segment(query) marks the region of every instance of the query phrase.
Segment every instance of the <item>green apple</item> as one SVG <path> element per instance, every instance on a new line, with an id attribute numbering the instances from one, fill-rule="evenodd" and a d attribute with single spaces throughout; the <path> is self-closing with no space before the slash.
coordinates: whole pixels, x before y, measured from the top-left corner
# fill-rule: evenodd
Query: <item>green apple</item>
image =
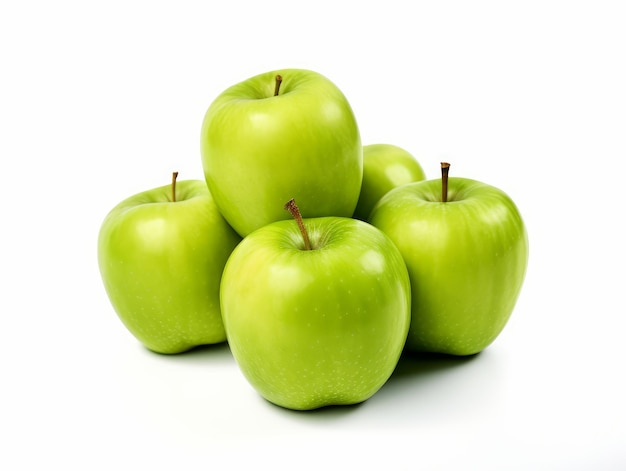
<path id="1" fill-rule="evenodd" d="M 147 348 L 158 353 L 179 353 L 200 345 L 219 343 L 226 340 L 219 302 L 219 287 L 224 266 L 231 252 L 241 239 L 220 214 L 204 181 L 198 180 L 176 181 L 176 173 L 171 184 L 137 194 L 122 201 L 111 210 L 102 223 L 98 239 L 98 263 L 105 288 L 114 309 L 129 331 Z"/>
<path id="2" fill-rule="evenodd" d="M 303 217 L 352 216 L 359 196 L 363 169 L 361 140 L 355 116 L 345 96 L 333 82 L 316 72 L 300 69 L 283 69 L 260 74 L 228 88 L 215 98 L 206 112 L 201 128 L 201 156 L 206 181 L 219 209 L 231 226 L 242 236 L 271 222 L 290 218 L 282 209 L 283 203 L 293 197 L 299 202 Z"/>
<path id="3" fill-rule="evenodd" d="M 442 165 L 443 178 L 407 184 L 390 191 L 375 205 L 369 221 L 388 235 L 400 250 L 408 267 L 412 288 L 412 320 L 406 346 L 407 350 L 434 352 L 457 355 L 471 355 L 479 352 L 492 343 L 505 326 L 514 308 L 524 280 L 528 257 L 528 237 L 520 212 L 510 197 L 498 188 L 467 178 L 447 178 L 447 167 Z"/>
<path id="4" fill-rule="evenodd" d="M 278 221 L 265 226 L 247 236 L 229 258 L 222 278 L 221 295 L 224 322 L 230 347 L 243 374 L 260 395 L 276 405 L 295 410 L 308 410 L 331 405 L 348 405 L 365 401 L 378 391 L 391 375 L 403 350 L 410 322 L 410 285 L 407 270 L 400 253 L 387 236 L 369 224 L 355 219 L 336 217 L 299 219 L 302 228 L 293 220 Z"/>
<path id="5" fill-rule="evenodd" d="M 354 214 L 355 218 L 367 221 L 371 211 L 380 198 L 392 189 L 405 184 L 425 180 L 425 172 L 415 157 L 405 149 L 391 144 L 371 144 L 363 147 L 363 177 L 361 191 Z"/>

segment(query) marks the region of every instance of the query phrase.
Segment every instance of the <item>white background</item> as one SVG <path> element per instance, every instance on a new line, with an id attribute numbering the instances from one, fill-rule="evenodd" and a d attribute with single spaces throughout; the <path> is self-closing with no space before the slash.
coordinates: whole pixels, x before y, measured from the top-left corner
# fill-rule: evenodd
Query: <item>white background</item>
<path id="1" fill-rule="evenodd" d="M 2 159 L 0 389 L 1 469 L 201 469 L 242 466 L 281 469 L 357 469 L 362 466 L 407 469 L 613 470 L 626 468 L 626 416 L 624 376 L 624 285 L 623 173 L 626 156 L 626 17 L 618 1 L 489 1 L 385 2 L 298 1 L 142 2 L 8 1 L 0 5 L 0 155 Z M 226 345 L 166 357 L 149 353 L 126 331 L 111 308 L 99 278 L 95 243 L 102 218 L 118 201 L 137 192 L 168 183 L 173 169 L 184 179 L 203 178 L 198 145 L 201 120 L 212 99 L 226 87 L 255 74 L 283 67 L 309 68 L 329 76 L 349 98 L 359 122 L 363 143 L 390 142 L 416 154 L 430 178 L 437 178 L 440 160 L 451 161 L 451 175 L 474 178 L 504 189 L 517 203 L 527 223 L 531 247 L 527 277 L 519 302 L 505 331 L 485 352 L 470 360 L 402 361 L 396 373 L 374 397 L 360 406 L 297 414 L 264 402 L 242 377 Z"/>

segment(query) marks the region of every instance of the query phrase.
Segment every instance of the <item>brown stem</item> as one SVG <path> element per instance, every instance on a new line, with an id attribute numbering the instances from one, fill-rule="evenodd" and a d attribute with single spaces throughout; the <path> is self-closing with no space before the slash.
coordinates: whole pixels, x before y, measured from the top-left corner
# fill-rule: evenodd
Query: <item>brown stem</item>
<path id="1" fill-rule="evenodd" d="M 274 96 L 278 96 L 280 87 L 282 82 L 282 77 L 281 75 L 277 75 L 276 78 L 275 88 L 274 92 Z"/>
<path id="2" fill-rule="evenodd" d="M 304 240 L 304 244 L 305 250 L 311 250 L 311 246 L 309 238 L 299 209 L 293 198 L 285 204 L 284 208 L 289 211 L 296 221 Z"/>
<path id="3" fill-rule="evenodd" d="M 448 198 L 448 176 L 450 164 L 446 162 L 441 162 L 442 184 L 442 202 L 447 202 Z"/>
<path id="4" fill-rule="evenodd" d="M 176 182 L 178 174 L 178 172 L 173 172 L 172 177 L 172 184 L 171 182 L 172 190 L 172 202 L 176 202 Z"/>

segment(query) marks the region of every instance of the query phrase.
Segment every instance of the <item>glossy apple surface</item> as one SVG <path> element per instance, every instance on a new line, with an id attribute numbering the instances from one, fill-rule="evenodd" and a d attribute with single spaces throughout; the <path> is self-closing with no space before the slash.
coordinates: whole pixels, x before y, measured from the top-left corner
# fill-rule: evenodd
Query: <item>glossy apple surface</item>
<path id="1" fill-rule="evenodd" d="M 325 406 L 355 404 L 366 400 L 382 387 L 394 370 L 404 346 L 410 321 L 410 289 L 407 270 L 400 254 L 391 241 L 381 231 L 361 221 L 346 218 L 326 217 L 305 220 L 313 249 L 305 250 L 296 221 L 279 221 L 263 227 L 246 237 L 233 253 L 226 266 L 222 281 L 221 294 L 224 321 L 231 350 L 242 372 L 254 388 L 269 401 L 285 408 L 307 410 Z"/>
<path id="2" fill-rule="evenodd" d="M 243 236 L 268 223 L 291 217 L 282 209 L 285 202 L 292 198 L 297 200 L 303 217 L 340 216 L 352 217 L 359 195 L 362 177 L 362 149 L 359 131 L 353 111 L 345 96 L 333 82 L 316 72 L 300 69 L 283 69 L 260 74 L 228 88 L 211 103 L 204 118 L 201 131 L 201 154 L 206 181 L 220 211 L 235 230 Z M 275 95 L 277 75 L 282 77 L 278 96 Z"/>
<path id="3" fill-rule="evenodd" d="M 412 289 L 412 319 L 406 349 L 460 355 L 469 355 L 479 352 L 492 343 L 505 326 L 514 308 L 524 280 L 528 256 L 528 237 L 520 212 L 509 196 L 495 187 L 473 180 L 461 178 L 450 178 L 448 182 L 448 202 L 442 202 L 442 180 L 431 180 L 408 184 L 391 191 L 377 203 L 369 220 L 392 239 L 404 257 L 410 274 Z"/>
<path id="4" fill-rule="evenodd" d="M 102 223 L 98 240 L 98 261 L 102 279 L 111 303 L 121 320 L 132 334 L 148 349 L 161 353 L 179 353 L 200 345 L 224 342 L 226 338 L 220 311 L 219 287 L 226 260 L 240 239 L 219 213 L 204 182 L 199 180 L 179 181 L 176 186 L 176 202 L 172 202 L 172 186 L 165 186 L 137 194 L 126 199 L 113 208 Z"/>
<path id="5" fill-rule="evenodd" d="M 416 158 L 406 150 L 397 145 L 384 144 L 370 144 L 363 147 L 363 177 L 361 190 L 356 209 L 354 213 L 354 217 L 361 220 L 367 221 L 371 211 L 380 198 L 392 189 L 405 184 L 425 180 L 426 178 L 424 170 Z"/>

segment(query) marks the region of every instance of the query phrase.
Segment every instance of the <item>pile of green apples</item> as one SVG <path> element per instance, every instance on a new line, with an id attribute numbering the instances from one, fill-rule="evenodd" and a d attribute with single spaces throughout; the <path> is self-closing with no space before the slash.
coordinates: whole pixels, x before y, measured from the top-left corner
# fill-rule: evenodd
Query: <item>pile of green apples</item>
<path id="1" fill-rule="evenodd" d="M 419 162 L 408 151 L 391 144 L 363 145 L 352 107 L 340 89 L 326 77 L 311 70 L 287 69 L 257 75 L 222 91 L 208 107 L 201 129 L 201 156 L 205 180 L 178 180 L 175 172 L 167 185 L 131 196 L 113 208 L 102 223 L 98 239 L 98 261 L 102 279 L 113 308 L 129 331 L 148 349 L 163 354 L 183 353 L 197 346 L 227 342 L 243 375 L 262 397 L 279 406 L 299 410 L 360 403 L 374 395 L 390 377 L 404 351 L 460 355 L 475 355 L 494 341 L 509 319 L 522 287 L 528 259 L 528 237 L 521 215 L 512 200 L 497 187 L 465 178 L 448 177 L 449 164 L 441 163 L 441 178 L 427 180 Z"/>

